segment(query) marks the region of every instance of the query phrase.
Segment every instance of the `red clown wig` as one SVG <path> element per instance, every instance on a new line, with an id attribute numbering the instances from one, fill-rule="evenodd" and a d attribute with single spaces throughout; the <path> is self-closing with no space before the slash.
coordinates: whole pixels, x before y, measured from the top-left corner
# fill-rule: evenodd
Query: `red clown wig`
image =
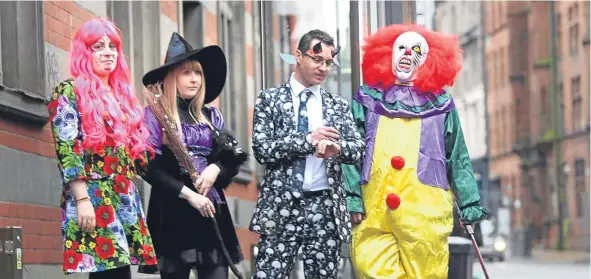
<path id="1" fill-rule="evenodd" d="M 456 77 L 462 68 L 462 51 L 457 37 L 428 30 L 424 27 L 417 25 L 399 25 L 397 24 L 384 27 L 371 36 L 366 38 L 365 42 L 362 66 L 364 83 L 370 86 L 379 87 L 384 89 L 388 88 L 394 84 L 396 77 L 392 69 L 393 49 L 393 45 L 396 39 L 402 34 L 409 31 L 413 31 L 424 37 L 429 47 L 429 52 L 424 64 L 417 69 L 416 78 L 414 81 L 414 87 L 423 92 L 440 93 L 444 86 L 452 86 Z"/>

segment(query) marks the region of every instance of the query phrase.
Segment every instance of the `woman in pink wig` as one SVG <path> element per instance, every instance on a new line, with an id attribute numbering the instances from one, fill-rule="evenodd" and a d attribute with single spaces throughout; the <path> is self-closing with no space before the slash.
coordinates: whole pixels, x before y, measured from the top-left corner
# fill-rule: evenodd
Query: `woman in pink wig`
<path id="1" fill-rule="evenodd" d="M 134 184 L 137 167 L 144 165 L 147 159 L 147 150 L 152 150 L 145 144 L 149 134 L 143 123 L 143 109 L 134 92 L 127 63 L 122 50 L 122 42 L 120 30 L 110 20 L 94 19 L 83 24 L 74 36 L 70 58 L 70 70 L 73 77 L 58 84 L 54 91 L 49 108 L 51 126 L 56 145 L 57 163 L 62 175 L 62 229 L 64 250 L 63 267 L 66 274 L 91 272 L 89 279 L 110 278 L 131 278 L 129 265 L 155 265 L 156 261 L 151 237 L 147 228 L 139 194 Z"/>

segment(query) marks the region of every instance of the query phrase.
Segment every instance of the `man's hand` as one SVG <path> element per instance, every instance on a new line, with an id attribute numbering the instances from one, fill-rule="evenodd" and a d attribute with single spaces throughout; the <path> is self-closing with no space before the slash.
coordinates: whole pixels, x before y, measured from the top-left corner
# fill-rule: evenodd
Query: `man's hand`
<path id="1" fill-rule="evenodd" d="M 327 139 L 333 141 L 337 141 L 340 137 L 338 130 L 328 127 L 320 127 L 311 132 L 312 140 L 312 145 L 315 146 L 322 140 L 326 140 Z"/>
<path id="2" fill-rule="evenodd" d="M 362 222 L 365 218 L 365 215 L 362 213 L 356 212 L 352 212 L 350 213 L 351 217 L 351 222 L 354 224 L 358 224 Z"/>
<path id="3" fill-rule="evenodd" d="M 341 150 L 340 146 L 336 143 L 330 140 L 326 139 L 320 141 L 316 147 L 315 154 L 313 154 L 317 157 L 322 158 L 329 158 L 339 153 Z"/>

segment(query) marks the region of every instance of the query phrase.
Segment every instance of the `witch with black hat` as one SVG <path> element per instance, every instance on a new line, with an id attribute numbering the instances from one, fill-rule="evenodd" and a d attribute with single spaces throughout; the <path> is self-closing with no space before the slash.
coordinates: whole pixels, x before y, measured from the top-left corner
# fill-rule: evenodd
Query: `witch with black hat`
<path id="1" fill-rule="evenodd" d="M 140 273 L 154 273 L 159 272 L 162 279 L 184 279 L 189 277 L 191 269 L 197 269 L 199 279 L 228 278 L 228 266 L 242 261 L 243 257 L 223 191 L 238 172 L 239 167 L 246 159 L 246 155 L 237 146 L 236 140 L 224 127 L 223 117 L 219 110 L 205 105 L 217 98 L 224 85 L 227 72 L 226 58 L 220 47 L 214 45 L 195 50 L 176 32 L 171 37 L 164 64 L 144 75 L 142 83 L 146 86 L 161 83 L 164 103 L 177 124 L 181 139 L 186 146 L 200 176 L 194 184 L 190 177 L 179 164 L 152 110 L 148 106 L 145 111 L 145 123 L 150 132 L 149 144 L 154 150 L 156 155 L 149 163 L 147 171 L 141 177 L 152 185 L 147 217 L 148 226 L 151 232 L 158 261 L 158 271 L 147 268 L 140 268 Z M 209 218 L 214 218 L 219 229 L 223 244 L 219 240 L 212 226 L 217 225 Z M 231 146 L 233 156 L 221 151 Z"/>

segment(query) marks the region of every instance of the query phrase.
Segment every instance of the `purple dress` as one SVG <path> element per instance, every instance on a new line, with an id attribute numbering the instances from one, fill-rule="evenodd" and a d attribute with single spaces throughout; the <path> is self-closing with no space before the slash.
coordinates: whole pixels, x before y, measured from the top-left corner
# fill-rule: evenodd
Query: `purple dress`
<path id="1" fill-rule="evenodd" d="M 204 266 L 220 265 L 224 266 L 228 265 L 220 249 L 220 244 L 214 233 L 212 220 L 201 216 L 198 210 L 194 209 L 186 200 L 179 198 L 180 190 L 185 186 L 196 191 L 188 174 L 179 165 L 173 152 L 162 140 L 162 130 L 150 109 L 146 108 L 145 122 L 151 134 L 148 141 L 156 153 L 155 158 L 151 159 L 147 171 L 142 178 L 152 186 L 147 217 L 148 226 L 151 231 L 158 262 L 158 268 L 161 273 L 172 273 L 187 265 L 198 268 Z M 216 220 L 220 229 L 226 247 L 234 263 L 240 262 L 243 258 L 235 230 L 222 187 L 217 187 L 219 180 L 228 180 L 238 172 L 237 168 L 221 164 L 218 159 L 213 156 L 214 137 L 212 129 L 207 124 L 195 123 L 193 119 L 188 112 L 188 103 L 181 101 L 179 105 L 179 112 L 183 134 L 182 139 L 193 158 L 196 168 L 200 172 L 210 164 L 216 164 L 221 170 L 215 185 L 211 189 L 208 195 L 216 207 Z M 210 120 L 215 129 L 222 129 L 224 123 L 220 111 L 215 108 L 204 108 L 203 111 Z M 138 272 L 147 273 L 153 273 L 156 271 L 141 267 Z"/>

